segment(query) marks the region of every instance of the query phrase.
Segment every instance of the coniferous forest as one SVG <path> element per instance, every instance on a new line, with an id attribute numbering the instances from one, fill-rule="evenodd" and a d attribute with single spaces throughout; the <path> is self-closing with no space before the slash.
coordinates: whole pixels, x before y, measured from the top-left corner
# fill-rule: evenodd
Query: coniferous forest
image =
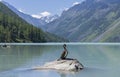
<path id="1" fill-rule="evenodd" d="M 30 24 L 29 24 L 25 21 L 12 11 L 6 6 L 0 2 L 0 41 L 1 43 L 6 42 L 60 42 L 64 40 L 64 39 L 58 37 L 58 36 L 51 34 L 47 32 L 42 31 L 42 30 L 37 28 Z"/>

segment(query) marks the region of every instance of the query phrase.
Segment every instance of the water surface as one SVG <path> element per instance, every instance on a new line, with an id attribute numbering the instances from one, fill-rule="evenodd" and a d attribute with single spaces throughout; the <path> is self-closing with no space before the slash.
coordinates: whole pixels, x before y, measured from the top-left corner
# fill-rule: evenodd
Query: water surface
<path id="1" fill-rule="evenodd" d="M 75 43 L 67 44 L 67 48 L 69 52 L 69 53 L 68 57 L 78 59 L 85 67 L 82 71 L 76 72 L 61 71 L 49 70 L 31 70 L 33 67 L 43 65 L 44 63 L 52 61 L 58 59 L 63 50 L 62 44 L 36 44 L 38 43 L 34 44 L 30 43 L 32 44 L 10 44 L 10 47 L 6 48 L 1 46 L 4 44 L 1 44 L 0 49 L 0 77 L 119 77 L 120 75 L 119 73 L 120 69 L 120 44 L 87 44 Z"/>

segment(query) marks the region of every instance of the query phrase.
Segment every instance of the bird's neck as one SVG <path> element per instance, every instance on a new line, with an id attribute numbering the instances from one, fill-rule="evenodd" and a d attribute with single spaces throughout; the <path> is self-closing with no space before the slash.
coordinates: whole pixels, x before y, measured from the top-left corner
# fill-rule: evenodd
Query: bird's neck
<path id="1" fill-rule="evenodd" d="M 65 50 L 67 50 L 65 46 L 64 49 Z"/>

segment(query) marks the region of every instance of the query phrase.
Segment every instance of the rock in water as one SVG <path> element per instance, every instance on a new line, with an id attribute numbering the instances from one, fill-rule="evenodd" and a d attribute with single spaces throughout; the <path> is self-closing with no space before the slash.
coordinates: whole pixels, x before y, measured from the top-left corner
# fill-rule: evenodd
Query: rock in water
<path id="1" fill-rule="evenodd" d="M 43 70 L 47 69 L 56 70 L 71 71 L 76 71 L 84 69 L 83 68 L 83 66 L 78 60 L 74 59 L 67 59 L 63 60 L 59 60 L 57 61 L 58 60 L 47 63 L 43 66 L 36 67 L 33 69 L 38 70 Z"/>

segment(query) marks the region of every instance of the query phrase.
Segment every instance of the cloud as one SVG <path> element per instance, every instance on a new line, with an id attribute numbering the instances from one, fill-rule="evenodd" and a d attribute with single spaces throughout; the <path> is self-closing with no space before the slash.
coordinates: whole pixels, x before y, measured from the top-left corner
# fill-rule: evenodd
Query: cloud
<path id="1" fill-rule="evenodd" d="M 80 2 L 75 2 L 71 5 L 74 6 L 78 4 L 80 4 Z"/>
<path id="2" fill-rule="evenodd" d="M 39 18 L 49 16 L 52 14 L 50 12 L 44 11 L 44 12 L 37 14 L 33 14 L 32 17 Z"/>

